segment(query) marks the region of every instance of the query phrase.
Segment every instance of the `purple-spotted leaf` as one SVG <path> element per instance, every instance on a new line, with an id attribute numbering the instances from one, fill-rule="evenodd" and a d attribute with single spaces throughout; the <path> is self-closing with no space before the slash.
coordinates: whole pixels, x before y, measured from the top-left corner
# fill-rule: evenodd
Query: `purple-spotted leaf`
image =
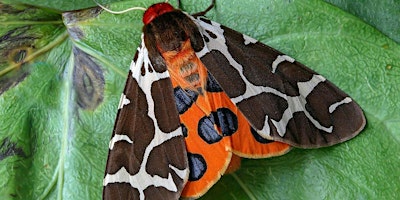
<path id="1" fill-rule="evenodd" d="M 50 8 L 51 10 L 15 5 L 14 1 L 9 0 L 0 7 L 0 134 L 0 199 L 100 199 L 109 141 L 116 114 L 119 97 L 124 85 L 129 65 L 140 40 L 142 11 L 133 11 L 120 15 L 110 14 L 99 9 L 90 9 L 72 12 L 59 12 L 54 10 L 82 9 L 95 4 L 84 1 L 75 1 L 69 7 L 58 1 L 20 1 Z M 364 110 L 368 123 L 366 129 L 353 140 L 333 147 L 311 150 L 296 149 L 281 157 L 258 160 L 244 160 L 241 169 L 233 174 L 224 176 L 202 199 L 361 199 L 396 199 L 399 192 L 400 138 L 399 108 L 400 66 L 400 45 L 359 19 L 369 20 L 366 16 L 355 17 L 321 0 L 269 1 L 217 1 L 217 6 L 206 15 L 211 19 L 255 38 L 293 57 L 326 77 L 354 98 Z M 143 0 L 114 3 L 108 7 L 114 10 L 121 10 L 134 6 L 148 6 L 158 1 Z M 183 8 L 191 14 L 207 7 L 209 1 L 183 1 Z M 386 27 L 391 27 L 389 22 L 382 21 L 382 32 L 387 32 Z M 380 10 L 391 9 L 389 4 L 379 4 Z M 399 19 L 399 13 L 394 13 L 393 19 Z M 377 7 L 371 4 L 370 11 Z"/>

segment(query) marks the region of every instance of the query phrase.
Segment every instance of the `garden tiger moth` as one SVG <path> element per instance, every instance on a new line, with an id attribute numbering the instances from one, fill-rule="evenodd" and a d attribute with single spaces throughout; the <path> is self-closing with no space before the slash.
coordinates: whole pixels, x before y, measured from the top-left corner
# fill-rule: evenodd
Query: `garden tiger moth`
<path id="1" fill-rule="evenodd" d="M 126 85 L 120 103 L 110 147 L 103 192 L 103 199 L 176 199 L 180 197 L 197 198 L 206 192 L 228 168 L 237 168 L 237 157 L 262 158 L 281 155 L 287 152 L 291 146 L 306 148 L 314 148 L 334 145 L 352 138 L 362 130 L 366 121 L 361 109 L 349 96 L 323 77 L 290 57 L 245 35 L 202 17 L 194 17 L 174 8 L 167 3 L 158 3 L 148 8 L 143 17 L 144 24 L 142 42 L 131 65 Z M 235 165 L 229 166 L 231 159 L 236 160 Z"/>

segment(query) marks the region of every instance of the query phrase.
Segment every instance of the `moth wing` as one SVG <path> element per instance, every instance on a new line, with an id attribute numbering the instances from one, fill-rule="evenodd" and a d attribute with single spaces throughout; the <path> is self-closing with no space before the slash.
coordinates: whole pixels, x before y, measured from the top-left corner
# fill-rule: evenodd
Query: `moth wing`
<path id="1" fill-rule="evenodd" d="M 333 145 L 351 139 L 362 130 L 366 123 L 362 110 L 350 97 L 322 76 L 286 55 L 247 36 L 212 21 L 202 18 L 194 19 L 205 42 L 204 48 L 196 53 L 201 60 L 223 89 L 244 115 L 258 134 L 264 138 L 283 142 L 297 147 L 308 148 L 313 148 Z"/>
<path id="2" fill-rule="evenodd" d="M 174 101 L 173 90 L 168 71 L 155 71 L 149 59 L 147 50 L 142 41 L 142 46 L 138 48 L 135 58 L 131 65 L 127 81 L 120 103 L 116 121 L 109 148 L 109 152 L 104 181 L 103 199 L 178 199 L 187 180 L 189 174 L 186 150 L 178 113 Z"/>
<path id="3" fill-rule="evenodd" d="M 216 182 L 217 182 L 224 173 L 230 162 L 232 155 L 230 139 L 219 134 L 215 124 L 215 119 L 211 113 L 213 109 L 210 107 L 209 102 L 205 100 L 205 94 L 201 95 L 191 90 L 184 89 L 178 86 L 174 89 L 175 97 L 175 101 L 179 111 L 182 125 L 185 133 L 185 139 L 188 155 L 190 173 L 188 181 L 182 193 L 182 198 L 197 198 L 204 194 Z"/>

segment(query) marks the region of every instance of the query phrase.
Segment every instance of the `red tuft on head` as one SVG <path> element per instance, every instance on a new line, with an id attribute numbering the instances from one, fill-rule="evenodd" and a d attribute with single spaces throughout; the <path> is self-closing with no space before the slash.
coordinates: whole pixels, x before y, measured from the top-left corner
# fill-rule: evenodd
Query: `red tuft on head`
<path id="1" fill-rule="evenodd" d="M 157 17 L 163 14 L 174 10 L 174 9 L 170 4 L 166 3 L 158 3 L 149 7 L 145 12 L 143 18 L 143 22 L 146 26 L 148 24 Z"/>

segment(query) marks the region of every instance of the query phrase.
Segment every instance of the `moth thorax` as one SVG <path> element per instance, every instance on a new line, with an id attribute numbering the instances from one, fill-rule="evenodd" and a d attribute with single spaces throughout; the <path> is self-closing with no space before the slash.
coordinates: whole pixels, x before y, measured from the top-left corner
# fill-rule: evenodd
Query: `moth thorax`
<path id="1" fill-rule="evenodd" d="M 189 39 L 183 42 L 179 51 L 169 51 L 162 53 L 167 65 L 168 70 L 170 73 L 172 81 L 174 86 L 179 86 L 183 88 L 192 90 L 201 94 L 206 84 L 207 73 L 206 69 L 203 64 L 200 60 L 196 55 L 192 47 Z"/>

